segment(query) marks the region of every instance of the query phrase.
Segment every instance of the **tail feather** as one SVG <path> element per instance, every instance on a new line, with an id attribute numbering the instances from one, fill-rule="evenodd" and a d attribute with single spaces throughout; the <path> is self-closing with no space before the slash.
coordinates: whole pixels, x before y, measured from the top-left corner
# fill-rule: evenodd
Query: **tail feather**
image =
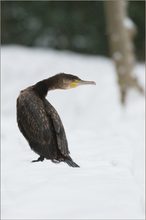
<path id="1" fill-rule="evenodd" d="M 74 167 L 79 167 L 79 165 L 78 165 L 73 161 L 71 157 L 66 157 L 68 158 L 65 158 L 64 162 L 66 162 L 69 166 Z"/>

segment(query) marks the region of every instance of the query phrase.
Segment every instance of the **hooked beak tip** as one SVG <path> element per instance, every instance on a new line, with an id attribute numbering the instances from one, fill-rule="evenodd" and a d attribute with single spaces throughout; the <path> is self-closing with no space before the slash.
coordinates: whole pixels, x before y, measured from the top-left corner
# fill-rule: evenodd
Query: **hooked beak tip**
<path id="1" fill-rule="evenodd" d="M 92 85 L 96 85 L 96 82 L 94 81 L 92 81 Z"/>

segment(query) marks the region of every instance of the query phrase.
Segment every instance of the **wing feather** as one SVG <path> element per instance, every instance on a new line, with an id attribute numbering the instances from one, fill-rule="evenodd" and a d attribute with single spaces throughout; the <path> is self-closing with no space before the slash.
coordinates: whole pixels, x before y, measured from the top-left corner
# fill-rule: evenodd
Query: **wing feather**
<path id="1" fill-rule="evenodd" d="M 25 138 L 27 139 L 31 147 L 34 151 L 40 155 L 44 155 L 48 158 L 57 158 L 58 150 L 62 153 L 61 154 L 65 156 L 69 155 L 68 145 L 64 128 L 61 120 L 57 112 L 53 106 L 45 99 L 42 100 L 31 91 L 27 91 L 19 95 L 17 102 L 17 117 L 18 125 Z"/>
<path id="2" fill-rule="evenodd" d="M 49 117 L 51 117 L 54 127 L 56 133 L 57 143 L 59 149 L 61 153 L 65 156 L 69 155 L 69 153 L 70 153 L 68 148 L 68 144 L 65 132 L 64 127 L 60 118 L 57 112 L 53 106 L 45 99 L 45 106 L 46 106 L 45 108 Z"/>
<path id="3" fill-rule="evenodd" d="M 56 143 L 55 145 L 52 129 L 52 126 L 51 119 L 49 119 L 44 108 L 44 105 L 41 99 L 40 100 L 37 96 L 30 94 L 20 95 L 17 101 L 17 117 L 18 125 L 25 138 L 27 139 L 31 147 L 34 151 L 40 155 L 43 155 L 47 157 L 47 158 L 51 158 L 56 157 L 57 153 Z"/>
<path id="4" fill-rule="evenodd" d="M 34 140 L 39 143 L 43 143 L 45 141 L 49 141 L 50 138 L 49 127 L 48 119 L 46 113 L 41 104 L 38 104 L 36 107 L 36 100 L 24 99 L 22 103 L 22 100 L 21 103 L 18 108 L 17 114 L 18 120 L 19 121 L 23 122 L 22 124 L 25 131 L 25 133 L 29 139 L 30 140 L 31 138 L 32 142 Z M 19 103 L 19 100 L 18 101 Z"/>

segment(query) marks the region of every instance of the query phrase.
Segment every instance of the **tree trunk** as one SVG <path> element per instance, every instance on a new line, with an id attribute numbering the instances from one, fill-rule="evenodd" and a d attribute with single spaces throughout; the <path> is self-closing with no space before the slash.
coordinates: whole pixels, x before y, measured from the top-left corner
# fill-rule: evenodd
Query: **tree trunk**
<path id="1" fill-rule="evenodd" d="M 135 58 L 134 53 L 133 42 L 132 44 L 133 37 L 136 32 L 136 28 L 132 21 L 127 17 L 127 1 L 123 0 L 111 0 L 109 1 L 104 1 L 105 9 L 107 24 L 107 29 L 109 37 L 109 42 L 112 56 L 116 66 L 117 74 L 118 78 L 118 82 L 120 89 L 121 100 L 122 104 L 125 104 L 127 93 L 130 88 L 134 88 L 138 90 L 139 92 L 144 93 L 143 89 L 139 83 L 138 80 L 134 74 Z"/>

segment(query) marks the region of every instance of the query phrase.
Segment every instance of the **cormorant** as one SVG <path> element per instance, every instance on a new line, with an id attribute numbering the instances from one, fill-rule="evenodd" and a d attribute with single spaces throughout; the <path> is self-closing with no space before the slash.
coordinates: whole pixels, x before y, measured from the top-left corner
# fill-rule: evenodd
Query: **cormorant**
<path id="1" fill-rule="evenodd" d="M 56 89 L 67 89 L 74 88 L 80 85 L 95 84 L 95 82 L 91 81 L 86 81 L 82 80 L 78 77 L 70 74 L 61 73 L 46 79 L 45 79 L 21 91 L 19 96 L 17 99 L 17 120 L 19 128 L 22 133 L 28 142 L 32 150 L 40 156 L 37 160 L 33 160 L 32 162 L 42 161 L 45 159 L 49 159 L 53 162 L 62 162 L 60 161 L 66 162 L 69 166 L 74 167 L 79 167 L 72 159 L 69 155 L 70 153 L 68 147 L 68 145 L 64 128 L 60 118 L 57 112 L 53 106 L 47 101 L 46 96 L 48 91 Z"/>

